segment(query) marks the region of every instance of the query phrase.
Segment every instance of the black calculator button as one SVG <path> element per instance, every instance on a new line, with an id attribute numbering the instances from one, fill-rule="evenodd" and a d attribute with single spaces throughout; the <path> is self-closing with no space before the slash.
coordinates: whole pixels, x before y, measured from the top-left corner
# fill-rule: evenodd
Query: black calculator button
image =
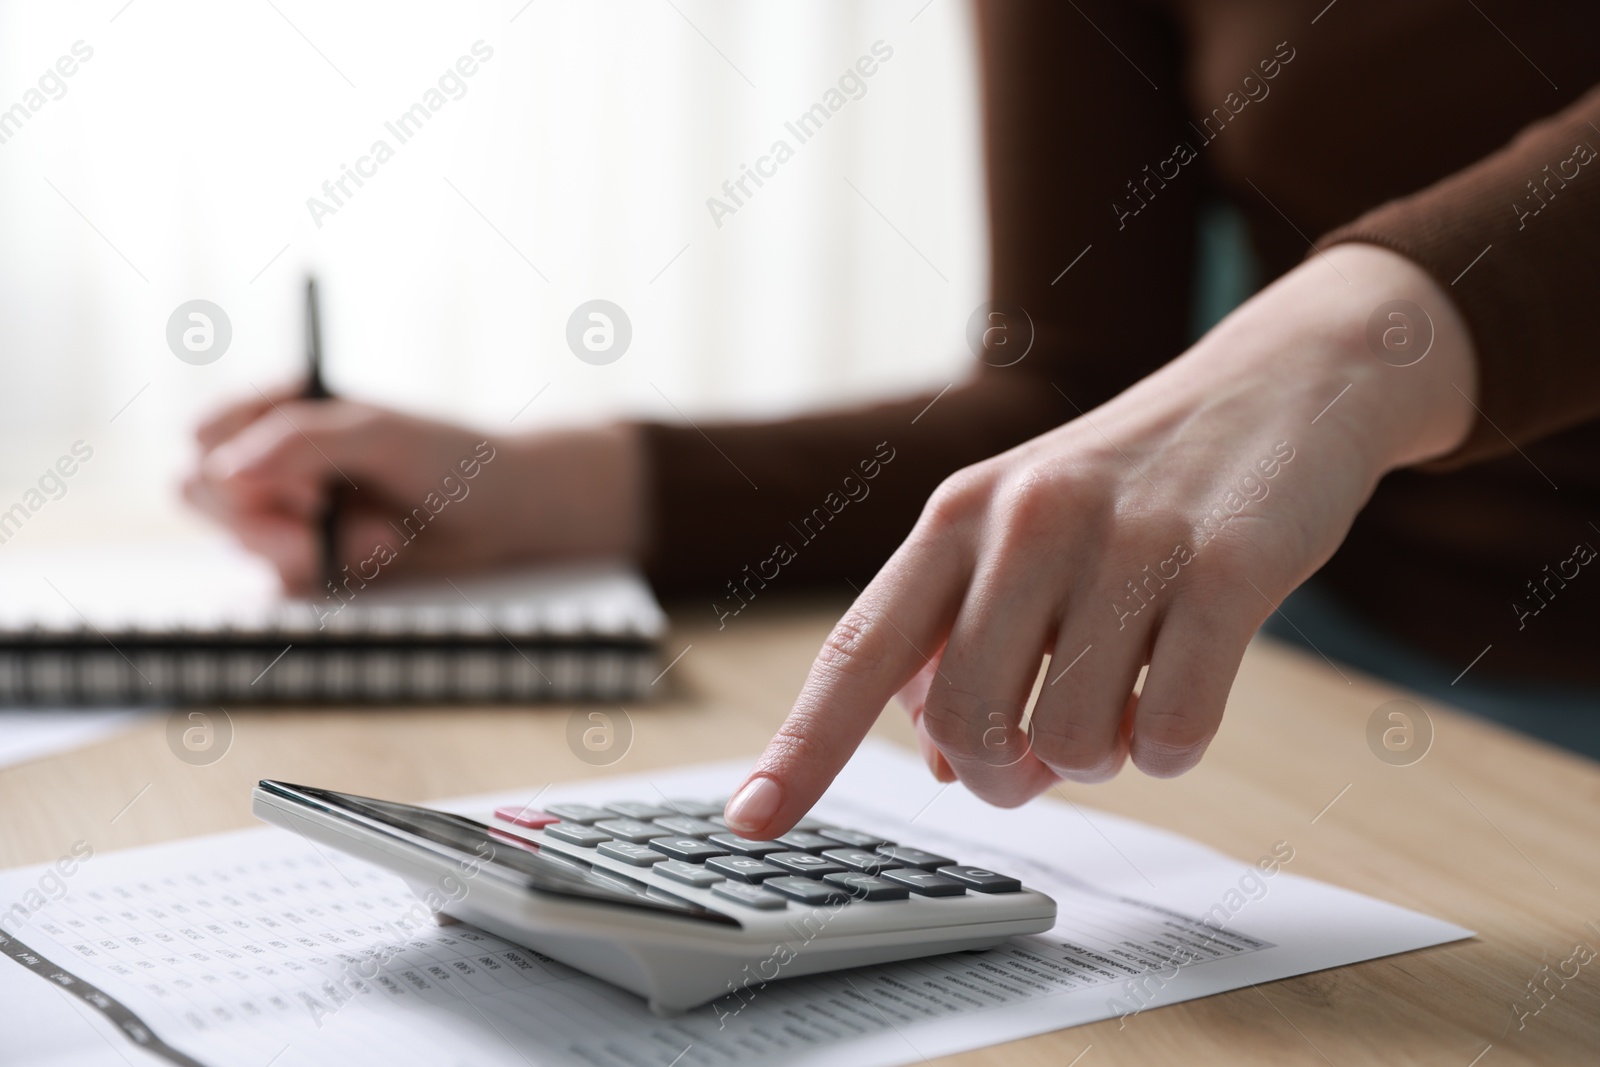
<path id="1" fill-rule="evenodd" d="M 588 824 L 612 817 L 613 813 L 606 809 L 584 804 L 561 804 L 546 805 L 544 810 L 567 823 Z"/>
<path id="2" fill-rule="evenodd" d="M 570 823 L 562 822 L 545 828 L 543 833 L 559 840 L 586 847 L 592 847 L 611 840 L 611 835 L 600 830 L 574 822 Z"/>
<path id="3" fill-rule="evenodd" d="M 629 818 L 603 820 L 596 823 L 595 828 L 616 838 L 636 843 L 644 843 L 655 837 L 667 836 L 673 832 L 650 822 Z"/>
<path id="4" fill-rule="evenodd" d="M 722 832 L 723 828 L 702 818 L 680 815 L 654 819 L 655 824 L 674 834 L 686 836 L 703 837 Z"/>
<path id="5" fill-rule="evenodd" d="M 825 881 L 842 889 L 858 901 L 868 901 L 903 900 L 909 897 L 909 888 L 891 882 L 884 878 L 862 873 L 849 872 L 824 875 Z"/>
<path id="6" fill-rule="evenodd" d="M 663 806 L 671 809 L 679 815 L 703 819 L 722 814 L 724 805 L 715 803 L 690 799 L 672 799 L 664 802 Z"/>
<path id="7" fill-rule="evenodd" d="M 1003 893 L 1020 892 L 1022 887 L 1018 879 L 1002 875 L 984 868 L 965 865 L 954 865 L 938 868 L 938 873 L 954 879 L 974 890 L 987 893 Z"/>
<path id="8" fill-rule="evenodd" d="M 611 841 L 598 845 L 598 852 L 603 855 L 620 860 L 633 866 L 648 866 L 661 862 L 668 857 L 646 845 L 627 842 Z"/>
<path id="9" fill-rule="evenodd" d="M 963 884 L 955 879 L 935 872 L 917 869 L 894 869 L 883 873 L 882 878 L 904 886 L 913 892 L 925 896 L 946 896 L 963 895 L 965 891 Z"/>
<path id="10" fill-rule="evenodd" d="M 775 910 L 784 908 L 787 904 L 783 897 L 767 892 L 762 886 L 730 882 L 724 882 L 713 887 L 711 891 L 714 895 L 735 901 L 744 905 L 764 910 Z"/>
<path id="11" fill-rule="evenodd" d="M 649 842 L 649 847 L 674 859 L 690 862 L 700 862 L 714 857 L 728 855 L 727 850 L 697 838 L 672 836 L 655 838 Z"/>
<path id="12" fill-rule="evenodd" d="M 729 851 L 742 855 L 759 857 L 788 850 L 785 846 L 774 841 L 759 841 L 749 840 L 731 833 L 720 833 L 709 837 L 711 843 L 721 846 Z"/>
<path id="13" fill-rule="evenodd" d="M 859 831 L 834 827 L 826 827 L 815 831 L 830 841 L 857 849 L 871 850 L 886 845 L 891 845 L 895 843 L 879 836 Z"/>
<path id="14" fill-rule="evenodd" d="M 784 876 L 770 879 L 763 884 L 763 889 L 776 892 L 804 904 L 821 906 L 845 903 L 852 899 L 846 890 L 805 877 Z"/>
<path id="15" fill-rule="evenodd" d="M 619 801 L 606 804 L 605 808 L 610 812 L 629 819 L 648 820 L 673 815 L 677 812 L 660 805 L 637 801 Z"/>
<path id="16" fill-rule="evenodd" d="M 784 846 L 787 850 L 795 852 L 819 852 L 836 846 L 837 842 L 812 832 L 795 830 L 776 838 L 777 842 Z"/>
<path id="17" fill-rule="evenodd" d="M 886 857 L 877 853 L 857 848 L 838 848 L 825 851 L 823 856 L 843 865 L 851 871 L 874 875 L 898 865 Z"/>
<path id="18" fill-rule="evenodd" d="M 822 856 L 801 852 L 781 852 L 764 857 L 766 862 L 791 874 L 819 877 L 826 874 L 843 873 L 847 870 L 842 864 Z"/>
<path id="19" fill-rule="evenodd" d="M 758 883 L 772 877 L 783 875 L 785 871 L 758 858 L 749 856 L 720 856 L 706 861 L 706 868 L 742 882 Z"/>
<path id="20" fill-rule="evenodd" d="M 939 867 L 953 865 L 955 860 L 917 849 L 896 845 L 886 845 L 878 848 L 877 852 L 888 860 L 893 866 L 925 869 L 930 871 Z"/>
<path id="21" fill-rule="evenodd" d="M 654 872 L 681 883 L 697 887 L 708 887 L 724 881 L 723 876 L 696 865 L 677 860 L 668 859 L 653 866 Z"/>

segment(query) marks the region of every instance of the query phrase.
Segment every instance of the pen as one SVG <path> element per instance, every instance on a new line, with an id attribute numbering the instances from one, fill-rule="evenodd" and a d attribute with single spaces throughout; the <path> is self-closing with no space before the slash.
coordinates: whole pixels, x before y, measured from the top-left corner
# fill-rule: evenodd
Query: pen
<path id="1" fill-rule="evenodd" d="M 305 312 L 306 346 L 308 369 L 306 385 L 303 395 L 305 399 L 325 400 L 333 398 L 324 377 L 317 281 L 312 277 L 307 279 Z M 319 526 L 320 534 L 319 542 L 322 574 L 326 583 L 334 585 L 338 568 L 338 529 L 342 488 L 336 484 L 329 484 Z"/>

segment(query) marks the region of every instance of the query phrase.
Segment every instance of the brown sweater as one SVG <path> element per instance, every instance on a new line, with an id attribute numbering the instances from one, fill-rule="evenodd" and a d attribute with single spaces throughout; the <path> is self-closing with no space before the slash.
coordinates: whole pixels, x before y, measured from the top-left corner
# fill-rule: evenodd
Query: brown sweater
<path id="1" fill-rule="evenodd" d="M 652 575 L 664 592 L 702 597 L 719 616 L 807 584 L 861 587 L 909 530 L 929 492 L 949 473 L 1078 416 L 1146 375 L 1184 349 L 1195 283 L 1197 212 L 1208 199 L 1225 196 L 1241 209 L 1268 279 L 1336 241 L 1374 242 L 1411 257 L 1451 292 L 1469 323 L 1480 359 L 1480 420 L 1463 448 L 1427 469 L 1386 477 L 1325 572 L 1338 595 L 1381 628 L 1462 667 L 1491 643 L 1478 672 L 1600 680 L 1600 567 L 1583 567 L 1582 543 L 1600 546 L 1600 360 L 1590 329 L 1600 295 L 1600 66 L 1600 6 L 1551 0 L 1055 0 L 979 0 L 995 299 L 1026 307 L 1037 331 L 1033 351 L 1013 367 L 979 366 L 973 379 L 945 392 L 861 410 L 762 424 L 646 428 L 653 471 Z M 1060 273 L 1086 246 L 1093 247 L 1069 274 Z"/>

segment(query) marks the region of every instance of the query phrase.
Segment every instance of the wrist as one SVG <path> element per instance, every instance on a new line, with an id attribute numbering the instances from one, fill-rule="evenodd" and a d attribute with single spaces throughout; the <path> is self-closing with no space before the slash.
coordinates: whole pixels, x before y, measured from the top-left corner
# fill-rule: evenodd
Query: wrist
<path id="1" fill-rule="evenodd" d="M 507 555 L 526 557 L 604 557 L 641 558 L 645 547 L 646 523 L 645 467 L 642 434 L 629 423 L 577 429 L 537 432 L 504 439 L 501 443 L 510 456 L 513 481 L 506 488 L 511 508 L 504 516 L 502 535 Z"/>
<path id="2" fill-rule="evenodd" d="M 1349 278 L 1348 292 L 1335 294 L 1344 366 L 1350 369 L 1354 384 L 1345 399 L 1357 400 L 1350 410 L 1359 428 L 1373 439 L 1381 473 L 1446 455 L 1464 443 L 1477 417 L 1477 358 L 1469 328 L 1449 293 L 1419 266 L 1402 255 L 1372 244 L 1345 244 L 1329 250 L 1326 274 L 1335 267 Z"/>
<path id="3" fill-rule="evenodd" d="M 1246 380 L 1262 379 L 1315 428 L 1340 434 L 1352 455 L 1359 456 L 1373 482 L 1389 471 L 1445 455 L 1464 442 L 1476 418 L 1477 360 L 1467 325 L 1445 289 L 1410 259 L 1376 245 L 1342 244 L 1309 259 L 1251 299 L 1209 335 L 1203 345 L 1244 356 L 1257 364 Z"/>

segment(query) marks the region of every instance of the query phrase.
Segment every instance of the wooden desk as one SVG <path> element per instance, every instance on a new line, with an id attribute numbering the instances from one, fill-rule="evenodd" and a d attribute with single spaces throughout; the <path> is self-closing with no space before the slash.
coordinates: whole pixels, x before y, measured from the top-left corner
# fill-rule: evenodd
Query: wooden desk
<path id="1" fill-rule="evenodd" d="M 1518 1031 L 1511 1008 L 1544 962 L 1554 967 L 1582 940 L 1599 949 L 1600 885 L 1600 768 L 1432 704 L 1433 749 L 1412 767 L 1388 766 L 1366 744 L 1367 718 L 1396 692 L 1348 671 L 1350 683 L 1318 660 L 1260 641 L 1246 659 L 1220 736 L 1197 771 L 1175 781 L 1156 781 L 1128 771 L 1110 785 L 1063 787 L 1074 801 L 1172 828 L 1240 858 L 1254 858 L 1282 839 L 1296 848 L 1291 870 L 1446 918 L 1480 932 L 1474 940 L 1141 1013 L 1120 1030 L 1115 1020 L 967 1054 L 946 1062 L 973 1065 L 1288 1063 L 1478 1065 L 1600 1062 L 1600 959 L 1589 964 Z M 660 706 L 634 708 L 635 743 L 613 768 L 591 768 L 571 755 L 564 740 L 568 710 L 233 711 L 235 735 L 225 759 L 201 768 L 180 762 L 167 747 L 164 718 L 94 747 L 0 771 L 0 866 L 53 860 L 81 837 L 102 851 L 252 825 L 249 789 L 261 776 L 306 781 L 394 799 L 442 797 L 756 753 L 777 726 L 841 603 L 782 604 L 774 600 L 716 630 L 706 610 L 680 613 L 667 654 L 693 646 L 664 680 L 674 691 Z M 903 716 L 891 709 L 874 732 L 904 746 L 914 743 Z"/>

